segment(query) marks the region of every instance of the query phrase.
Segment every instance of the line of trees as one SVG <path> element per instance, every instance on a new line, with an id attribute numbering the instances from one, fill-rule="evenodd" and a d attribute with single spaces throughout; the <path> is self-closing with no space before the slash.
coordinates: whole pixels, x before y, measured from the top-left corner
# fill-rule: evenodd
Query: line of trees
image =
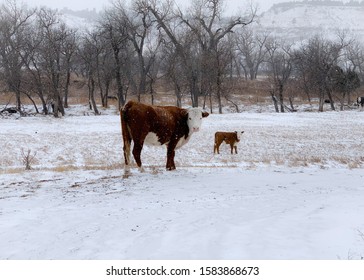
<path id="1" fill-rule="evenodd" d="M 221 114 L 224 99 L 231 101 L 230 95 L 238 81 L 257 79 L 258 75 L 264 75 L 271 86 L 267 90 L 271 95 L 277 111 L 294 110 L 292 85 L 306 93 L 308 100 L 318 96 L 321 112 L 325 100 L 329 99 L 334 110 L 333 93 L 339 93 L 340 109 L 350 102 L 350 94 L 360 86 L 364 61 L 363 48 L 357 41 L 347 39 L 341 33 L 335 41 L 316 36 L 306 42 L 288 44 L 264 32 L 258 32 L 251 26 L 256 18 L 256 9 L 248 6 L 245 14 L 239 16 L 223 17 L 223 0 L 194 0 L 187 10 L 183 11 L 174 6 L 173 1 L 133 0 L 129 6 L 123 0 L 115 0 L 111 6 L 103 12 L 97 24 L 87 32 L 81 32 L 66 25 L 56 11 L 45 8 L 34 9 L 19 5 L 15 0 L 7 0 L 0 9 L 0 79 L 7 89 L 15 94 L 17 111 L 22 112 L 22 98 L 26 97 L 33 103 L 37 112 L 48 114 L 52 105 L 52 114 L 56 117 L 64 114 L 67 107 L 72 75 L 77 75 L 87 88 L 90 107 L 98 115 L 97 100 L 101 100 L 101 106 L 108 107 L 108 96 L 116 95 L 121 108 L 131 94 L 140 100 L 143 95 L 150 95 L 153 103 L 157 82 L 174 91 L 178 106 L 182 106 L 182 96 L 189 96 L 192 106 L 208 106 L 212 110 L 215 105 Z M 41 101 L 40 106 L 34 97 Z"/>

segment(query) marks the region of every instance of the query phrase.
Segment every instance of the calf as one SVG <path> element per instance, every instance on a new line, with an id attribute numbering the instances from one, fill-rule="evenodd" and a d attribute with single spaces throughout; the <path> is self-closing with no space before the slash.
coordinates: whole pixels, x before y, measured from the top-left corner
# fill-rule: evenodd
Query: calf
<path id="1" fill-rule="evenodd" d="M 357 106 L 361 106 L 362 109 L 364 106 L 364 97 L 357 97 Z"/>
<path id="2" fill-rule="evenodd" d="M 216 153 L 216 151 L 219 155 L 219 148 L 222 142 L 225 142 L 226 144 L 230 144 L 231 150 L 231 154 L 233 154 L 233 150 L 235 149 L 235 153 L 237 154 L 237 144 L 240 140 L 241 135 L 245 132 L 244 131 L 240 132 L 234 131 L 236 132 L 216 132 L 215 134 L 214 149 L 214 153 Z"/>
<path id="3" fill-rule="evenodd" d="M 142 171 L 141 153 L 144 143 L 155 145 L 167 145 L 167 161 L 166 166 L 167 170 L 172 170 L 176 169 L 174 161 L 175 150 L 187 143 L 193 133 L 199 131 L 202 122 L 202 118 L 207 117 L 209 114 L 198 108 L 183 109 L 173 106 L 151 106 L 130 100 L 121 111 L 121 122 L 124 147 L 123 146 L 126 172 L 130 163 L 130 150 L 131 142 L 134 142 L 132 153 L 139 168 Z"/>

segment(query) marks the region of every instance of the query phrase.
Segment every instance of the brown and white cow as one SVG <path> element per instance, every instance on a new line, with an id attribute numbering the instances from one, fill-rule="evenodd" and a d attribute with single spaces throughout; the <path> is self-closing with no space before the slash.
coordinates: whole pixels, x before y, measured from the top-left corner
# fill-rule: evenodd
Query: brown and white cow
<path id="1" fill-rule="evenodd" d="M 235 149 L 235 153 L 237 154 L 237 143 L 240 142 L 241 135 L 245 132 L 244 131 L 240 132 L 234 131 L 236 132 L 216 132 L 215 134 L 214 149 L 214 153 L 216 153 L 216 151 L 219 155 L 219 148 L 223 141 L 224 142 L 230 145 L 231 149 L 231 154 L 233 154 L 233 150 Z"/>
<path id="2" fill-rule="evenodd" d="M 167 145 L 167 161 L 166 166 L 167 170 L 172 170 L 176 169 L 174 161 L 175 150 L 187 143 L 193 133 L 199 131 L 202 123 L 202 118 L 207 117 L 209 114 L 198 108 L 194 108 L 184 109 L 173 106 L 151 106 L 130 100 L 121 111 L 121 119 L 122 133 L 124 145 L 123 149 L 125 162 L 125 170 L 129 170 L 131 142 L 135 142 L 132 152 L 135 160 L 140 170 L 142 171 L 141 153 L 144 143 L 154 145 Z"/>

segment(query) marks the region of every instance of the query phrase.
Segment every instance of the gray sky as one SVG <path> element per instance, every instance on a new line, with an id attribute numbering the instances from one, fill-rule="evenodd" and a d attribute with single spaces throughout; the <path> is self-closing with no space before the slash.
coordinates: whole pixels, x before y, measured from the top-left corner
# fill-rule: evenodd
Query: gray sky
<path id="1" fill-rule="evenodd" d="M 91 9 L 96 8 L 98 11 L 106 7 L 110 6 L 110 0 L 16 0 L 20 3 L 27 3 L 27 5 L 31 7 L 38 6 L 47 6 L 51 8 L 56 8 L 60 9 L 64 7 L 67 7 L 74 10 Z M 225 0 L 225 5 L 226 3 L 228 13 L 233 13 L 246 6 L 246 4 L 251 0 Z M 261 12 L 269 8 L 275 3 L 284 2 L 288 0 L 252 0 L 252 2 L 259 5 L 259 11 Z M 188 0 L 175 0 L 176 2 L 182 4 L 191 2 Z M 1 4 L 5 0 L 0 0 Z"/>

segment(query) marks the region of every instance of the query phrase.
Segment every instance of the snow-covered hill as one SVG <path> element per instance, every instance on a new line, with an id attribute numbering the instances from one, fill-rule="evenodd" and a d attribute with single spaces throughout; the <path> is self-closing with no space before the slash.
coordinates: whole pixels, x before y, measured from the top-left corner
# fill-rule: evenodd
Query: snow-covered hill
<path id="1" fill-rule="evenodd" d="M 259 28 L 269 31 L 278 36 L 296 40 L 310 37 L 315 34 L 324 34 L 330 37 L 335 35 L 339 31 L 345 31 L 345 33 L 352 35 L 359 39 L 364 36 L 364 4 L 344 4 L 338 1 L 304 1 L 300 2 L 287 2 L 273 5 L 271 9 L 261 15 L 258 20 Z"/>
<path id="2" fill-rule="evenodd" d="M 329 37 L 334 37 L 340 31 L 345 31 L 346 34 L 364 41 L 364 20 L 364 3 L 354 2 L 349 3 L 338 1 L 296 1 L 294 2 L 284 2 L 273 5 L 270 9 L 259 15 L 255 27 L 261 32 L 269 32 L 273 35 L 289 40 L 301 40 L 311 37 L 316 34 L 323 34 Z M 90 29 L 96 22 L 100 14 L 95 10 L 74 11 L 65 8 L 59 11 L 67 25 L 75 29 L 84 30 Z"/>
<path id="3" fill-rule="evenodd" d="M 91 10 L 85 9 L 87 10 L 75 11 L 66 8 L 63 9 L 58 11 L 59 14 L 62 20 L 65 24 L 73 29 L 76 29 L 80 31 L 85 31 L 89 30 L 96 24 L 98 19 L 100 15 L 95 9 Z"/>

